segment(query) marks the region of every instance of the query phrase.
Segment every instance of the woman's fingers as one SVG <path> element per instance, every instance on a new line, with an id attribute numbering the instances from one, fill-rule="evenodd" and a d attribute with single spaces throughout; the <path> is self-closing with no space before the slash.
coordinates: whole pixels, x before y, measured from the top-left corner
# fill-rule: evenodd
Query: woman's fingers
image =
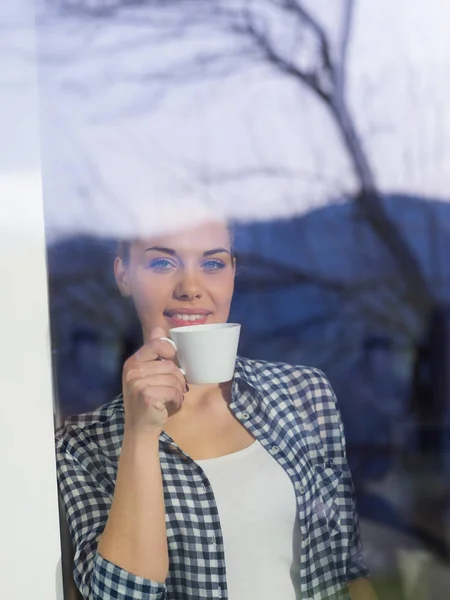
<path id="1" fill-rule="evenodd" d="M 153 388 L 159 389 L 164 388 L 175 389 L 179 396 L 183 399 L 185 391 L 185 386 L 184 381 L 181 382 L 178 378 L 171 374 L 163 374 L 159 375 L 155 375 L 147 377 L 141 377 L 130 381 L 130 386 L 132 390 L 138 393 L 144 390 L 154 391 Z"/>
<path id="2" fill-rule="evenodd" d="M 144 400 L 150 410 L 154 408 L 159 411 L 166 409 L 169 415 L 179 410 L 183 402 L 183 394 L 177 389 L 173 387 L 161 386 L 155 386 L 151 385 L 144 388 L 141 393 Z"/>
<path id="3" fill-rule="evenodd" d="M 136 379 L 142 379 L 152 377 L 169 376 L 173 377 L 178 381 L 184 392 L 187 391 L 186 384 L 186 380 L 181 370 L 171 361 L 155 361 L 147 363 L 141 363 L 137 361 L 131 361 L 124 367 L 124 382 L 127 383 L 135 380 Z"/>
<path id="4" fill-rule="evenodd" d="M 150 340 L 130 358 L 125 363 L 123 371 L 123 394 L 125 410 L 125 423 L 134 430 L 145 428 L 161 428 L 169 416 L 179 409 L 184 399 L 184 394 L 187 390 L 187 383 L 184 375 L 174 361 L 176 354 L 176 346 L 171 340 L 165 337 L 164 329 L 158 328 L 152 332 Z"/>

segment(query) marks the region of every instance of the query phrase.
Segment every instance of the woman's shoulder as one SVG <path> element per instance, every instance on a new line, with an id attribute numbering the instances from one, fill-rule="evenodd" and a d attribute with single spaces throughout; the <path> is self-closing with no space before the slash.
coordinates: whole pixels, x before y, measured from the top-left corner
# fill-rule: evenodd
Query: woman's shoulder
<path id="1" fill-rule="evenodd" d="M 280 391 L 284 391 L 286 396 L 307 421 L 313 422 L 319 428 L 322 437 L 330 435 L 334 438 L 340 434 L 340 416 L 336 401 L 336 397 L 327 376 L 319 368 L 299 365 L 292 365 L 287 363 L 263 361 L 243 358 L 239 357 L 236 367 L 236 376 L 244 379 L 255 388 L 267 394 L 275 394 L 278 398 Z"/>
<path id="2" fill-rule="evenodd" d="M 236 365 L 236 376 L 255 382 L 274 381 L 277 383 L 288 384 L 291 386 L 297 386 L 301 389 L 325 393 L 329 393 L 331 387 L 328 379 L 324 372 L 318 368 L 310 366 L 300 365 L 293 365 L 289 363 L 250 359 L 239 356 Z"/>
<path id="3" fill-rule="evenodd" d="M 97 440 L 112 440 L 120 437 L 123 426 L 123 399 L 121 395 L 111 401 L 90 412 L 68 417 L 61 426 L 56 429 L 55 436 L 57 450 L 65 446 L 72 445 L 77 442 Z"/>

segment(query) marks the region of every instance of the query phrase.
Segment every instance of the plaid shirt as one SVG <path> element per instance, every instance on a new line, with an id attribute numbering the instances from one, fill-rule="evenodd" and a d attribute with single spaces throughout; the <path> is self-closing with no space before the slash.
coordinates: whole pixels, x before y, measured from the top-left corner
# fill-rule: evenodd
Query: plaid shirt
<path id="1" fill-rule="evenodd" d="M 180 449 L 164 431 L 160 437 L 160 457 L 163 479 L 170 567 L 167 580 L 163 583 L 140 578 L 103 559 L 97 551 L 97 541 L 105 526 L 113 496 L 124 427 L 123 401 L 121 397 L 92 413 L 69 419 L 57 433 L 58 481 L 75 550 L 74 578 L 83 596 L 90 600 L 116 599 L 121 600 L 177 600 L 228 599 L 224 546 L 219 516 L 211 485 L 199 465 Z M 236 417 L 286 471 L 295 487 L 302 538 L 300 574 L 302 600 L 348 599 L 347 581 L 369 575 L 363 559 L 351 476 L 347 465 L 342 425 L 331 387 L 323 373 L 316 369 L 237 358 L 230 408 Z"/>

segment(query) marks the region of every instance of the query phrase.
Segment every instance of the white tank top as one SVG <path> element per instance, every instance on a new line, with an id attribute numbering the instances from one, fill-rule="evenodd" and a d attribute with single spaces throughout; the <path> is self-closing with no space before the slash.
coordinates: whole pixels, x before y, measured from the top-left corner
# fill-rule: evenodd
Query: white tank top
<path id="1" fill-rule="evenodd" d="M 216 499 L 224 542 L 228 592 L 228 600 L 272 600 L 276 597 L 285 600 L 300 600 L 300 547 L 301 541 L 294 487 L 289 477 L 278 463 L 263 447 L 259 442 L 255 441 L 247 449 L 217 458 L 197 461 L 210 481 Z"/>

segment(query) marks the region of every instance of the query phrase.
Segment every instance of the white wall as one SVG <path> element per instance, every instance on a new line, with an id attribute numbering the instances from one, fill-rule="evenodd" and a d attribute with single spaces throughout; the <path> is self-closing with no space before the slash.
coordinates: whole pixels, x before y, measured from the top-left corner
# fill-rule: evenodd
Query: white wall
<path id="1" fill-rule="evenodd" d="M 0 132 L 5 130 L 2 124 L 8 123 L 12 136 L 0 136 L 0 439 L 0 597 L 10 600 L 54 600 L 61 597 L 60 546 L 53 436 L 53 411 L 43 213 L 39 153 L 38 106 L 32 1 L 0 2 L 1 45 L 0 50 Z M 27 52 L 27 62 L 18 59 Z"/>

